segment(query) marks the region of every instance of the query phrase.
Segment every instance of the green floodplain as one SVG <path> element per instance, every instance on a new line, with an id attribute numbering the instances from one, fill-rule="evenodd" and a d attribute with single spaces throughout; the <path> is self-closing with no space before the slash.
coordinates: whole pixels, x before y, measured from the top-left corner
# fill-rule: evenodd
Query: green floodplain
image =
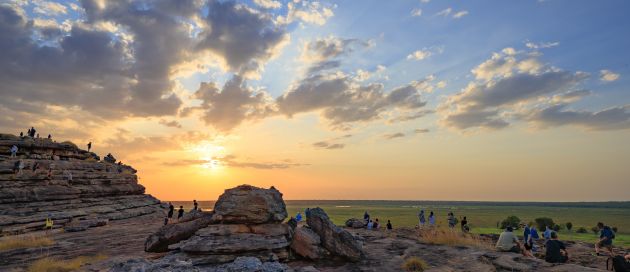
<path id="1" fill-rule="evenodd" d="M 599 221 L 618 229 L 615 241 L 616 246 L 630 247 L 630 202 L 569 202 L 565 203 L 553 202 L 476 202 L 454 201 L 394 201 L 372 200 L 286 200 L 289 216 L 295 216 L 299 210 L 304 214 L 304 210 L 309 207 L 320 207 L 324 209 L 336 225 L 343 225 L 348 218 L 362 218 L 366 210 L 373 219 L 378 218 L 383 225 L 390 219 L 394 227 L 414 227 L 418 225 L 418 212 L 423 208 L 427 216 L 431 210 L 437 215 L 438 226 L 447 227 L 446 217 L 448 212 L 453 212 L 457 218 L 467 217 L 472 232 L 481 234 L 500 233 L 498 226 L 499 222 L 511 215 L 519 217 L 522 223 L 529 223 L 540 217 L 548 217 L 553 219 L 555 223 L 563 227 L 560 232 L 560 239 L 593 242 L 598 238 L 598 234 L 592 232 L 591 228 Z M 206 210 L 211 210 L 215 201 L 200 201 L 200 207 Z M 173 201 L 176 206 L 183 205 L 187 211 L 192 207 L 192 202 Z M 572 230 L 568 231 L 565 225 L 568 221 L 573 224 Z M 583 233 L 575 232 L 582 226 L 589 232 Z"/>

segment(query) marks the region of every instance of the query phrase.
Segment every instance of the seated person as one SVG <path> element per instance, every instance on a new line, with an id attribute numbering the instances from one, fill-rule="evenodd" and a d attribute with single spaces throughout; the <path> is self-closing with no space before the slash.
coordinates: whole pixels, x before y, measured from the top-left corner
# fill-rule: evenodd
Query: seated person
<path id="1" fill-rule="evenodd" d="M 550 239 L 545 244 L 546 250 L 545 261 L 552 263 L 566 263 L 568 260 L 568 253 L 565 246 L 562 242 L 558 240 L 558 236 L 557 232 L 553 231 L 550 235 Z"/>
<path id="2" fill-rule="evenodd" d="M 513 228 L 511 227 L 507 227 L 505 231 L 501 233 L 495 247 L 499 251 L 504 252 L 508 252 L 521 253 L 521 246 L 516 236 L 513 232 Z"/>

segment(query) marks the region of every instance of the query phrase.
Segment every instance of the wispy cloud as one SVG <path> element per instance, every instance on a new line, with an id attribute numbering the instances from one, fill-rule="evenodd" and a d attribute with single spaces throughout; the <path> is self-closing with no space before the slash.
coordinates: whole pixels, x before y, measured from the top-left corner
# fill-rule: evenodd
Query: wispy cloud
<path id="1" fill-rule="evenodd" d="M 610 82 L 618 80 L 620 78 L 620 74 L 612 72 L 613 71 L 607 70 L 601 70 L 600 73 L 600 80 L 606 82 Z"/>
<path id="2" fill-rule="evenodd" d="M 400 132 L 396 133 L 382 135 L 384 136 L 382 137 L 388 140 L 396 139 L 397 138 L 401 138 L 407 136 L 404 133 Z"/>
<path id="3" fill-rule="evenodd" d="M 414 8 L 411 12 L 411 16 L 417 17 L 422 15 L 422 9 L 418 8 Z"/>
<path id="4" fill-rule="evenodd" d="M 453 17 L 454 18 L 458 19 L 459 18 L 463 17 L 469 14 L 469 12 L 465 10 L 464 11 L 460 11 L 454 14 Z"/>

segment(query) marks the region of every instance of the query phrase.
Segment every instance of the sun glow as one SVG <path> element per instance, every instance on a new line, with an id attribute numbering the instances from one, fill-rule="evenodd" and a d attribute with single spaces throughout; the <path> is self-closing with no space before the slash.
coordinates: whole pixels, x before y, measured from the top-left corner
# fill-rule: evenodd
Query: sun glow
<path id="1" fill-rule="evenodd" d="M 217 170 L 222 169 L 224 166 L 221 160 L 225 157 L 226 152 L 225 147 L 216 144 L 208 141 L 203 141 L 190 148 L 190 151 L 193 152 L 199 161 L 197 165 L 201 167 L 206 169 Z"/>

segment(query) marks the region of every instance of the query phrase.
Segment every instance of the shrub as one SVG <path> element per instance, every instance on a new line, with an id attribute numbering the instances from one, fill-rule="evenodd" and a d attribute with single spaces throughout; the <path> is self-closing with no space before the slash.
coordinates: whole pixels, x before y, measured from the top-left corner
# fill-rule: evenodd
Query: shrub
<path id="1" fill-rule="evenodd" d="M 557 232 L 559 232 L 561 230 L 561 226 L 557 224 L 553 226 L 552 229 Z"/>
<path id="2" fill-rule="evenodd" d="M 584 227 L 579 227 L 576 231 L 576 233 L 588 233 L 588 230 Z"/>
<path id="3" fill-rule="evenodd" d="M 571 231 L 573 226 L 574 225 L 570 222 L 568 222 L 564 225 L 566 225 L 566 229 L 569 231 Z"/>
<path id="4" fill-rule="evenodd" d="M 34 248 L 48 246 L 53 245 L 54 241 L 50 238 L 45 236 L 27 235 L 13 235 L 15 236 L 10 236 L 0 241 L 0 251 L 10 250 L 14 249 L 25 248 Z"/>
<path id="5" fill-rule="evenodd" d="M 485 240 L 478 235 L 472 234 L 466 234 L 455 231 L 438 229 L 424 229 L 419 232 L 419 234 L 421 237 L 421 241 L 431 244 L 436 244 L 454 246 L 470 246 L 478 248 L 487 249 L 491 249 L 492 245 L 490 241 Z"/>
<path id="6" fill-rule="evenodd" d="M 547 226 L 551 228 L 552 228 L 556 225 L 552 219 L 550 218 L 544 217 L 540 217 L 542 218 L 536 218 L 535 221 L 538 229 L 542 231 L 544 231 L 545 230 Z"/>
<path id="7" fill-rule="evenodd" d="M 617 233 L 618 232 L 618 228 L 616 227 L 612 227 L 613 232 Z"/>
<path id="8" fill-rule="evenodd" d="M 402 266 L 402 269 L 407 272 L 420 272 L 424 271 L 429 268 L 427 263 L 423 260 L 417 257 L 411 257 L 406 259 Z"/>
<path id="9" fill-rule="evenodd" d="M 502 229 L 504 229 L 510 226 L 514 229 L 518 229 L 521 221 L 517 216 L 512 216 L 509 216 L 501 222 L 500 227 Z"/>

